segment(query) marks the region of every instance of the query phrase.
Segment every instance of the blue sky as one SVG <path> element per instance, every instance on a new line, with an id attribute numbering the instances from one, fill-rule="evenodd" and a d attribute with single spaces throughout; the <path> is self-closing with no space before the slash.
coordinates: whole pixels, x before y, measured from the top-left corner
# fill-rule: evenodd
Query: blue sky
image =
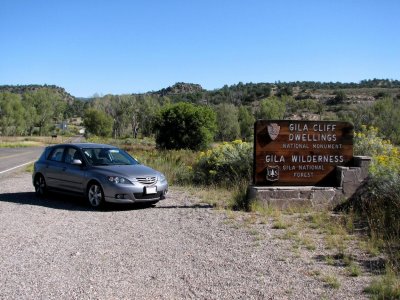
<path id="1" fill-rule="evenodd" d="M 159 90 L 178 82 L 198 83 L 208 90 L 242 82 L 309 81 L 327 81 L 358 82 L 364 79 L 383 78 L 400 79 L 400 1 L 396 0 L 319 0 L 284 0 L 280 1 L 258 0 L 239 1 L 211 0 L 163 0 L 133 1 L 123 0 L 104 1 L 74 0 L 47 1 L 39 0 L 3 0 L 0 7 L 0 84 L 54 84 L 62 87 L 74 96 L 87 97 L 94 95 L 136 93 Z"/>

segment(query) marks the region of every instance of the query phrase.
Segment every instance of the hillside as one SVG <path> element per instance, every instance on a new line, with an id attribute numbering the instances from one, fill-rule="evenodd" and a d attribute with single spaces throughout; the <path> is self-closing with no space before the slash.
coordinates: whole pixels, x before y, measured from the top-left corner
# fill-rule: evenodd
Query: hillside
<path id="1" fill-rule="evenodd" d="M 260 83 L 244 83 L 240 82 L 230 86 L 226 85 L 221 88 L 210 90 L 206 90 L 199 84 L 179 82 L 171 86 L 162 89 L 156 92 L 150 92 L 142 94 L 131 94 L 136 96 L 143 95 L 151 95 L 157 97 L 169 97 L 173 102 L 182 101 L 186 101 L 211 104 L 226 103 L 232 103 L 238 105 L 250 105 L 254 102 L 270 96 L 291 96 L 297 100 L 314 99 L 327 103 L 335 98 L 337 91 L 344 91 L 347 103 L 371 102 L 384 96 L 388 96 L 400 98 L 400 80 L 378 79 L 372 80 L 363 80 L 359 83 L 323 82 L 302 81 L 290 82 Z M 56 91 L 64 101 L 71 105 L 75 100 L 86 102 L 95 98 L 84 98 L 76 97 L 67 92 L 64 88 L 54 85 L 42 85 L 33 84 L 29 85 L 0 85 L 0 93 L 4 92 L 8 92 L 22 95 L 27 92 L 31 92 L 44 88 L 50 89 Z"/>
<path id="2" fill-rule="evenodd" d="M 212 104 L 227 103 L 232 103 L 236 105 L 257 105 L 256 101 L 272 96 L 282 97 L 283 96 L 292 96 L 295 100 L 314 99 L 320 101 L 325 104 L 328 104 L 334 100 L 340 90 L 346 97 L 345 101 L 347 104 L 364 102 L 369 103 L 384 96 L 396 97 L 400 97 L 400 81 L 384 79 L 381 80 L 375 79 L 373 80 L 364 80 L 359 83 L 342 83 L 338 82 L 334 83 L 330 82 L 326 83 L 316 82 L 290 82 L 286 83 L 282 82 L 270 83 L 240 83 L 229 86 L 226 85 L 221 88 L 213 90 L 205 90 L 199 84 L 185 83 L 177 83 L 152 94 L 161 97 L 169 97 L 173 102 L 184 101 Z"/>
<path id="3" fill-rule="evenodd" d="M 76 98 L 67 92 L 66 92 L 64 88 L 56 86 L 57 85 L 39 85 L 33 84 L 31 85 L 0 85 L 0 93 L 4 92 L 8 92 L 21 95 L 28 92 L 32 92 L 45 88 L 49 89 L 54 91 L 61 96 L 61 99 L 65 101 L 69 104 L 72 105 Z"/>

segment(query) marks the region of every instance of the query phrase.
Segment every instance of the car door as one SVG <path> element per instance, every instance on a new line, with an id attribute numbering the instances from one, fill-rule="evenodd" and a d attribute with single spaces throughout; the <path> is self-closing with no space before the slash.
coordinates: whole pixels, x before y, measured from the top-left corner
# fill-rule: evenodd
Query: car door
<path id="1" fill-rule="evenodd" d="M 84 191 L 85 177 L 85 171 L 84 160 L 79 150 L 80 149 L 70 146 L 65 149 L 64 164 L 64 168 L 62 169 L 63 175 L 63 188 L 71 191 L 80 193 Z M 74 165 L 72 162 L 77 159 L 81 160 L 82 165 Z"/>
<path id="2" fill-rule="evenodd" d="M 45 173 L 44 171 L 47 185 L 52 188 L 62 188 L 63 178 L 63 170 L 64 166 L 63 159 L 64 154 L 65 146 L 57 146 L 59 147 L 54 147 L 50 153 L 46 162 Z"/>

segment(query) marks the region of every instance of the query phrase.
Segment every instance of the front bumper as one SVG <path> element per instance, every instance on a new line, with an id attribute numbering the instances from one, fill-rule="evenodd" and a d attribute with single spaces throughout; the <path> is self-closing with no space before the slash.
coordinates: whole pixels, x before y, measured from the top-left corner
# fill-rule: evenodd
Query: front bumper
<path id="1" fill-rule="evenodd" d="M 146 186 L 139 184 L 132 185 L 124 184 L 119 184 L 107 183 L 103 184 L 104 197 L 106 202 L 117 203 L 136 203 L 151 202 L 155 201 L 164 200 L 166 196 L 168 189 L 168 185 L 166 181 L 152 186 L 152 187 L 156 187 L 156 194 L 148 194 L 145 192 Z"/>

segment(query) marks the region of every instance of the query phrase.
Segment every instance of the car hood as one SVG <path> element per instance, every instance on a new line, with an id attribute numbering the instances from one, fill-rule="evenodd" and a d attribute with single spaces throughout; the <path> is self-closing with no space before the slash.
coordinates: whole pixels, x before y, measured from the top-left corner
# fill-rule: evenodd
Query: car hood
<path id="1" fill-rule="evenodd" d="M 107 176 L 119 176 L 124 177 L 128 179 L 132 179 L 138 177 L 154 176 L 158 176 L 160 173 L 151 168 L 144 165 L 112 165 L 110 166 L 94 166 L 91 171 L 97 172 Z"/>

